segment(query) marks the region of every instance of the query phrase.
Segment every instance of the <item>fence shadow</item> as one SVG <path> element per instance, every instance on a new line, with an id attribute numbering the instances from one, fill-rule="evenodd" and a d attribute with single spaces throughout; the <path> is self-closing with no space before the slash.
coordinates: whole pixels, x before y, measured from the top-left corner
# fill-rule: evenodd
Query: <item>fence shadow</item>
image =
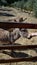
<path id="1" fill-rule="evenodd" d="M 4 9 L 0 8 L 0 12 L 1 10 L 4 11 L 13 11 L 10 9 Z"/>
<path id="2" fill-rule="evenodd" d="M 0 12 L 0 16 L 4 16 L 11 17 L 15 17 L 15 15 L 7 13 L 4 13 Z"/>

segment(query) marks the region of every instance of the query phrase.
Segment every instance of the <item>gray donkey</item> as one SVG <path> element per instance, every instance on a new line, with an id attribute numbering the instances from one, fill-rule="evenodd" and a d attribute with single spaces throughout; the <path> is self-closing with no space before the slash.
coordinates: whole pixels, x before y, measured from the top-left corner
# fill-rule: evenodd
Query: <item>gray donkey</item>
<path id="1" fill-rule="evenodd" d="M 9 41 L 11 43 L 17 40 L 18 38 L 22 37 L 26 38 L 25 37 L 29 39 L 34 36 L 37 36 L 37 32 L 35 33 L 31 33 L 29 34 L 27 30 L 28 29 L 20 28 L 22 29 L 18 28 L 14 28 L 13 30 L 9 32 L 8 30 L 0 29 L 0 40 L 7 41 Z M 23 22 L 23 18 L 19 18 L 21 19 L 17 22 L 21 22 L 19 21 Z M 16 21 L 16 20 L 15 19 L 15 21 Z"/>
<path id="2" fill-rule="evenodd" d="M 12 32 L 6 31 L 8 30 L 0 29 L 0 40 L 3 41 L 8 41 L 12 43 L 13 42 L 19 38 L 22 37 L 26 37 L 28 34 L 26 30 L 25 29 L 25 33 L 23 29 L 15 28 Z"/>
<path id="3" fill-rule="evenodd" d="M 6 30 L 0 29 L 0 40 L 3 41 L 9 41 L 10 43 L 15 42 L 18 38 L 22 37 L 26 38 L 25 37 L 29 39 L 34 36 L 37 36 L 37 32 L 31 33 L 29 34 L 27 30 L 26 29 L 22 29 L 16 28 L 18 29 L 14 29 L 13 32 L 10 32 Z"/>
<path id="4" fill-rule="evenodd" d="M 28 31 L 27 30 L 22 28 L 23 29 L 16 28 L 12 28 L 13 30 L 9 32 L 9 31 L 2 29 L 0 29 L 0 40 L 7 41 L 9 41 L 11 43 L 18 39 L 18 38 L 23 37 L 27 37 L 28 35 Z M 18 22 L 20 22 L 20 23 L 24 21 L 23 18 L 20 18 Z M 16 21 L 15 19 L 14 22 Z M 25 19 L 26 21 L 26 18 Z"/>

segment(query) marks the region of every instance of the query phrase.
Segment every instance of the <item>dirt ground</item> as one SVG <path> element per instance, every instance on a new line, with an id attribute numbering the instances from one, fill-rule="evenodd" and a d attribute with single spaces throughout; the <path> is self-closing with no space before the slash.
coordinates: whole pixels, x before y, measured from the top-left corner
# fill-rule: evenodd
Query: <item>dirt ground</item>
<path id="1" fill-rule="evenodd" d="M 36 18 L 32 16 L 34 15 L 23 12 L 20 11 L 20 10 L 10 7 L 2 7 L 4 6 L 0 7 L 0 21 L 2 22 L 3 21 L 7 22 L 7 21 L 11 22 L 10 21 L 12 22 L 14 19 L 17 19 L 17 22 L 21 16 L 22 17 L 25 18 L 23 19 L 27 18 L 27 20 L 23 22 L 25 22 L 28 23 L 26 22 L 31 23 L 37 23 L 37 18 Z M 30 38 L 32 39 L 22 38 L 22 37 L 15 41 L 16 44 L 17 42 L 17 45 L 19 41 L 19 45 L 20 44 L 23 45 L 35 45 L 33 44 L 37 45 L 37 36 L 35 37 Z M 17 55 L 19 55 L 17 54 L 21 52 L 23 55 L 25 53 L 24 57 L 25 56 L 26 58 L 26 54 L 28 56 L 37 56 L 37 49 L 35 49 L 31 50 L 19 51 L 16 50 Z M 1 65 L 37 65 L 37 62 L 19 62 L 17 63 L 9 63 L 5 64 L 7 63 L 3 64 L 0 64 Z M 5 54 L 0 51 L 0 58 L 11 58 L 11 56 Z M 37 32 L 37 29 L 28 29 L 29 34 L 30 33 L 33 32 Z M 0 44 L 4 43 L 8 43 L 6 42 L 4 42 L 0 41 Z M 8 52 L 12 52 L 10 51 L 8 50 Z M 3 50 L 2 49 L 2 51 L 3 51 Z"/>

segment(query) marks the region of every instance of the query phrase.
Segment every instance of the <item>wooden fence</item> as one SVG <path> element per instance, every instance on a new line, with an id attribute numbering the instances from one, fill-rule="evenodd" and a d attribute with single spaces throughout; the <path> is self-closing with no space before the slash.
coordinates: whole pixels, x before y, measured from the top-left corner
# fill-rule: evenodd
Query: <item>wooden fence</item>
<path id="1" fill-rule="evenodd" d="M 20 28 L 33 29 L 37 29 L 37 24 L 31 23 L 17 23 L 13 22 L 15 23 L 9 22 L 0 22 L 0 28 L 6 29 L 6 30 L 10 28 Z M 8 49 L 11 50 L 17 50 L 15 49 L 19 50 L 23 50 L 26 49 L 24 50 L 28 49 L 32 49 L 37 48 L 37 45 L 0 45 L 0 50 Z M 24 58 L 24 57 L 19 58 L 21 57 L 16 58 L 6 59 L 0 59 L 0 63 L 4 63 L 15 62 L 27 61 L 30 62 L 28 61 L 33 62 L 31 61 L 35 62 L 33 61 L 37 62 L 37 56 L 33 57 L 26 58 L 28 57 Z"/>

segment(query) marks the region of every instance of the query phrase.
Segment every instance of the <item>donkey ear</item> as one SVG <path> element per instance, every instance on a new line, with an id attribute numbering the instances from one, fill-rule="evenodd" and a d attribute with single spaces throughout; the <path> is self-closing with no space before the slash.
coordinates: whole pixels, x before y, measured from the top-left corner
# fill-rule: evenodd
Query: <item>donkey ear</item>
<path id="1" fill-rule="evenodd" d="M 23 18 L 22 16 L 19 20 L 19 22 L 23 22 Z"/>
<path id="2" fill-rule="evenodd" d="M 16 18 L 15 20 L 14 18 L 14 22 L 17 22 Z"/>

